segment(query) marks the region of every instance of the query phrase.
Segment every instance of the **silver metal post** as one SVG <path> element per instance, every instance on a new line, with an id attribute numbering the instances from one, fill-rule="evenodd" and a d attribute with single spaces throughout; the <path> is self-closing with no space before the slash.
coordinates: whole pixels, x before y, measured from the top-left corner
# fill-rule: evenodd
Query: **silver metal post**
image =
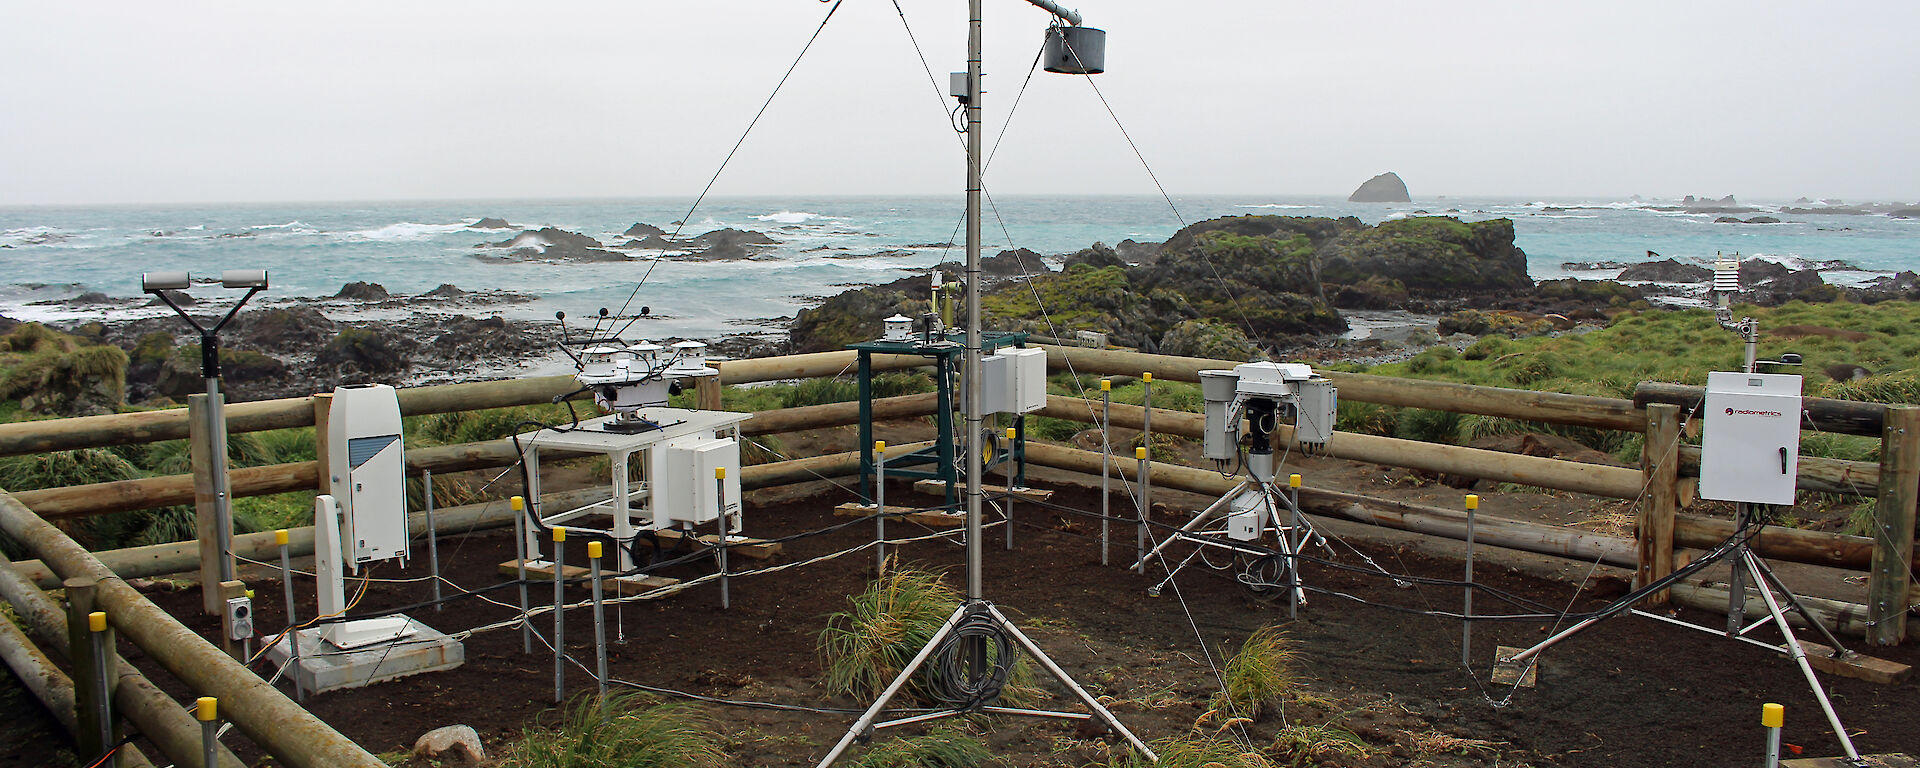
<path id="1" fill-rule="evenodd" d="M 1473 576 L 1476 512 L 1479 500 L 1477 495 L 1468 494 L 1465 501 L 1466 523 L 1466 549 L 1462 620 L 1462 664 L 1470 670 L 1471 666 L 1472 605 L 1473 591 Z"/>
<path id="2" fill-rule="evenodd" d="M 1144 574 L 1146 561 L 1146 546 L 1148 510 L 1151 502 L 1146 477 L 1150 460 L 1150 450 L 1142 446 L 1135 451 L 1138 464 L 1136 477 L 1139 482 L 1139 509 L 1136 530 L 1136 558 L 1135 569 L 1136 573 Z"/>
<path id="3" fill-rule="evenodd" d="M 1136 556 L 1139 561 L 1138 567 L 1140 573 L 1144 574 L 1144 567 L 1146 543 L 1148 537 L 1147 526 L 1151 508 L 1151 466 L 1150 462 L 1152 438 L 1151 424 L 1153 377 L 1151 371 L 1142 374 L 1143 386 L 1143 408 L 1142 445 L 1145 451 L 1145 459 L 1140 464 L 1138 478 L 1141 489 L 1141 503 L 1139 511 L 1140 518 L 1136 533 Z"/>
<path id="4" fill-rule="evenodd" d="M 602 583 L 602 570 L 600 560 L 600 542 L 589 542 L 589 557 L 591 568 L 592 594 L 594 614 L 598 691 L 601 698 L 605 699 L 608 673 L 606 640 Z"/>
<path id="5" fill-rule="evenodd" d="M 1286 538 L 1286 553 L 1289 558 L 1287 565 L 1289 577 L 1289 619 L 1297 618 L 1297 613 L 1301 600 L 1300 552 L 1305 540 L 1301 527 L 1302 523 L 1298 499 L 1301 479 L 1300 474 L 1290 474 L 1289 479 L 1289 489 L 1290 523 Z"/>
<path id="6" fill-rule="evenodd" d="M 716 502 L 719 508 L 718 521 L 718 531 L 716 555 L 718 566 L 722 608 L 730 609 L 730 588 L 728 570 L 728 537 L 729 521 L 726 513 L 724 469 L 716 471 Z"/>
<path id="7" fill-rule="evenodd" d="M 517 576 L 521 631 L 523 642 L 523 653 L 531 654 L 532 649 L 532 639 L 529 615 L 529 593 L 527 583 L 526 561 L 529 554 L 526 544 L 527 528 L 525 498 L 514 495 L 509 502 L 514 514 L 516 553 L 516 570 Z"/>
<path id="8" fill-rule="evenodd" d="M 554 653 L 555 703 L 564 702 L 564 678 L 565 674 L 564 661 L 564 553 L 565 529 L 557 526 L 552 528 L 553 536 L 553 563 L 552 576 L 554 588 L 553 612 L 554 616 L 553 643 Z"/>
<path id="9" fill-rule="evenodd" d="M 1762 723 L 1767 730 L 1767 746 L 1764 764 L 1765 768 L 1775 768 L 1779 765 L 1781 742 L 1781 734 L 1784 723 L 1784 709 L 1781 704 L 1771 703 L 1763 704 L 1763 712 Z"/>
<path id="10" fill-rule="evenodd" d="M 982 34 L 982 0 L 969 0 L 968 64 L 967 69 L 968 97 L 965 108 L 967 137 L 965 299 L 967 316 L 963 376 L 965 411 L 967 477 L 966 483 L 967 577 L 966 598 L 971 601 L 983 598 L 981 494 L 982 465 L 981 444 L 983 398 L 981 372 L 983 363 L 980 296 L 982 231 L 982 151 L 983 131 L 981 111 L 983 92 L 981 81 L 983 51 Z"/>
<path id="11" fill-rule="evenodd" d="M 201 721 L 203 756 L 203 762 L 204 768 L 218 768 L 217 751 L 218 742 L 217 735 L 217 722 L 209 720 Z"/>
<path id="12" fill-rule="evenodd" d="M 1110 482 L 1111 448 L 1110 431 L 1111 381 L 1103 378 L 1101 385 L 1103 400 L 1101 423 L 1101 451 L 1102 455 L 1101 470 L 1101 560 L 1103 566 L 1110 564 Z"/>
<path id="13" fill-rule="evenodd" d="M 1011 552 L 1014 542 L 1014 503 L 1015 499 L 1014 488 L 1015 475 L 1014 458 L 1014 442 L 1016 438 L 1016 428 L 1009 427 L 1006 431 L 1007 443 L 1005 464 L 1006 486 L 1005 508 L 1006 528 L 1006 549 Z"/>
<path id="14" fill-rule="evenodd" d="M 440 570 L 437 552 L 437 531 L 434 520 L 435 502 L 432 469 L 422 470 L 425 523 L 427 527 L 430 559 L 430 572 L 432 583 L 432 595 L 434 602 L 434 611 L 439 612 L 444 610 L 444 605 L 440 602 L 442 598 L 442 588 L 440 578 Z"/>
<path id="15" fill-rule="evenodd" d="M 875 488 L 876 510 L 876 577 L 884 573 L 886 557 L 885 525 L 887 508 L 885 502 L 885 441 L 877 441 L 875 445 L 876 480 Z"/>
<path id="16" fill-rule="evenodd" d="M 1743 633 L 1742 628 L 1745 621 L 1745 600 L 1746 596 L 1745 573 L 1738 561 L 1731 563 L 1728 584 L 1729 598 L 1726 637 L 1738 637 Z M 1736 531 L 1745 529 L 1750 520 L 1750 506 L 1745 502 L 1738 502 L 1736 506 Z M 1762 583 L 1761 590 L 1765 592 L 1765 587 Z"/>
<path id="17" fill-rule="evenodd" d="M 274 532 L 283 571 L 283 589 L 286 607 L 286 620 L 289 627 L 297 627 L 296 606 L 293 585 L 293 572 L 290 566 L 290 555 L 287 530 L 282 529 Z M 296 701 L 304 701 L 304 688 L 299 675 L 299 629 L 292 629 L 288 632 L 289 656 L 288 664 L 292 669 L 291 677 L 296 696 Z"/>

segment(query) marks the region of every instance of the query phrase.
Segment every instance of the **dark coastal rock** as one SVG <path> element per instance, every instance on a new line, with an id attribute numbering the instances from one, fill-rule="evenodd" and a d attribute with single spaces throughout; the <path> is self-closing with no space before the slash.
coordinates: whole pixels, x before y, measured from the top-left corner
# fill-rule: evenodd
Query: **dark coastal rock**
<path id="1" fill-rule="evenodd" d="M 237 316 L 224 332 L 222 337 L 227 346 L 285 353 L 290 350 L 315 347 L 333 337 L 336 330 L 335 323 L 311 307 L 298 306 L 287 308 L 275 308 L 245 312 Z"/>
<path id="2" fill-rule="evenodd" d="M 666 231 L 659 227 L 641 222 L 636 222 L 622 233 L 622 236 L 630 238 L 641 238 L 650 235 L 664 235 Z"/>
<path id="3" fill-rule="evenodd" d="M 505 241 L 482 244 L 480 248 L 507 249 L 507 254 L 489 257 L 497 260 L 524 261 L 542 260 L 600 262 L 625 260 L 625 256 L 604 249 L 604 245 L 594 237 L 552 227 L 544 227 L 538 230 L 527 230 Z"/>
<path id="4" fill-rule="evenodd" d="M 1373 203 L 1384 202 L 1410 202 L 1410 196 L 1402 179 L 1393 172 L 1387 172 L 1374 177 L 1363 183 L 1349 196 L 1348 201 Z"/>
<path id="5" fill-rule="evenodd" d="M 1749 283 L 1744 279 L 1745 269 L 1743 264 L 1743 285 L 1748 287 L 1741 294 L 1743 299 L 1762 306 L 1776 306 L 1797 300 L 1811 302 L 1829 302 L 1838 299 L 1843 294 L 1838 289 L 1826 284 L 1817 270 L 1789 270 L 1785 274 L 1769 278 L 1756 284 Z"/>
<path id="6" fill-rule="evenodd" d="M 1524 291 L 1533 284 L 1526 271 L 1526 254 L 1513 243 L 1514 234 L 1512 220 L 1500 218 L 1466 224 L 1450 217 L 1418 217 L 1385 222 L 1373 228 L 1348 230 L 1319 253 L 1319 280 L 1330 283 L 1354 284 L 1376 275 L 1401 281 L 1413 297 L 1454 297 L 1478 293 Z"/>
<path id="7" fill-rule="evenodd" d="M 1849 295 L 1856 301 L 1869 304 L 1892 300 L 1920 300 L 1920 274 L 1910 271 L 1903 271 L 1896 274 L 1877 278 L 1864 285 L 1849 291 Z"/>
<path id="8" fill-rule="evenodd" d="M 1562 269 L 1570 271 L 1594 271 L 1612 269 L 1621 269 L 1631 266 L 1627 263 L 1618 261 L 1587 261 L 1585 262 L 1562 262 L 1560 265 Z"/>
<path id="9" fill-rule="evenodd" d="M 1069 269 L 1077 265 L 1084 265 L 1095 268 L 1108 267 L 1129 267 L 1132 263 L 1112 248 L 1096 242 L 1093 246 L 1066 256 L 1063 263 L 1063 269 Z"/>
<path id="10" fill-rule="evenodd" d="M 728 228 L 706 232 L 692 239 L 691 243 L 710 246 L 724 244 L 743 246 L 777 245 L 778 241 L 761 232 Z"/>
<path id="11" fill-rule="evenodd" d="M 1616 279 L 1623 281 L 1638 281 L 1676 283 L 1697 283 L 1706 281 L 1712 277 L 1712 271 L 1702 266 L 1682 263 L 1671 258 L 1658 261 L 1628 265 Z"/>
<path id="12" fill-rule="evenodd" d="M 384 301 L 391 297 L 389 293 L 381 284 L 359 281 L 346 283 L 332 298 L 356 301 Z"/>
<path id="13" fill-rule="evenodd" d="M 346 383 L 361 383 L 362 377 L 387 375 L 404 372 L 409 366 L 400 346 L 379 329 L 349 327 L 342 330 L 317 353 L 316 360 L 317 365 L 338 370 Z"/>
<path id="14" fill-rule="evenodd" d="M 1838 205 L 1824 205 L 1817 207 L 1796 207 L 1788 206 L 1781 209 L 1782 213 L 1797 215 L 1849 215 L 1856 216 L 1874 214 L 1873 210 L 1861 207 Z"/>
<path id="15" fill-rule="evenodd" d="M 1904 207 L 1902 208 L 1897 208 L 1889 212 L 1888 217 L 1906 219 L 1913 218 L 1920 218 L 1920 207 Z"/>
<path id="16" fill-rule="evenodd" d="M 176 306 L 185 307 L 197 304 L 198 300 L 183 291 L 169 290 L 160 292 Z M 166 302 L 157 296 L 148 301 L 148 306 L 165 306 Z"/>
<path id="17" fill-rule="evenodd" d="M 93 306 L 113 304 L 117 301 L 103 292 L 89 291 L 69 300 L 68 304 L 76 306 Z"/>
<path id="18" fill-rule="evenodd" d="M 1227 322 L 1209 319 L 1193 319 L 1180 322 L 1168 330 L 1157 345 L 1161 354 L 1209 359 L 1241 361 L 1254 359 L 1258 349 L 1239 328 Z"/>
<path id="19" fill-rule="evenodd" d="M 0 333 L 5 333 L 9 332 L 14 328 L 21 324 L 18 320 L 0 314 Z"/>
<path id="20" fill-rule="evenodd" d="M 746 247 L 737 243 L 727 242 L 720 242 L 701 250 L 689 254 L 683 258 L 707 261 L 720 261 L 743 260 L 752 258 L 755 254 Z"/>
<path id="21" fill-rule="evenodd" d="M 1756 216 L 1745 220 L 1732 216 L 1722 216 L 1715 219 L 1715 223 L 1750 224 L 1772 224 L 1781 223 L 1780 219 L 1769 216 Z"/>
<path id="22" fill-rule="evenodd" d="M 638 240 L 630 239 L 615 247 L 623 249 L 645 249 L 664 250 L 677 248 L 674 244 L 659 234 L 652 234 Z"/>
<path id="23" fill-rule="evenodd" d="M 1825 368 L 1823 372 L 1833 380 L 1840 382 L 1848 382 L 1861 380 L 1873 376 L 1872 371 L 1862 366 L 1856 364 L 1836 363 Z"/>
<path id="24" fill-rule="evenodd" d="M 990 275 L 1015 276 L 1052 272 L 1051 267 L 1046 264 L 1040 254 L 1028 249 L 1022 249 L 1002 251 L 994 256 L 982 258 L 980 264 L 983 274 Z"/>
<path id="25" fill-rule="evenodd" d="M 152 381 L 153 393 L 159 396 L 182 401 L 189 395 L 207 391 L 201 368 L 201 353 L 196 343 L 173 349 L 154 372 Z M 223 388 L 244 393 L 263 383 L 269 384 L 286 375 L 288 369 L 285 363 L 273 357 L 255 351 L 222 347 L 219 351 Z"/>
<path id="26" fill-rule="evenodd" d="M 1140 243 L 1130 239 L 1124 239 L 1114 246 L 1114 252 L 1130 263 L 1139 264 L 1149 263 L 1158 257 L 1162 246 L 1158 243 Z"/>
<path id="27" fill-rule="evenodd" d="M 494 217 L 484 217 L 468 227 L 471 229 L 507 229 L 514 228 L 506 220 Z"/>
<path id="28" fill-rule="evenodd" d="M 880 338 L 881 320 L 895 314 L 917 317 L 930 310 L 926 277 L 914 276 L 883 285 L 847 291 L 828 299 L 819 306 L 799 311 L 788 329 L 793 354 L 839 350 L 848 344 Z"/>
<path id="29" fill-rule="evenodd" d="M 466 296 L 470 294 L 470 292 L 460 289 L 449 283 L 444 283 L 439 286 L 421 295 L 424 296 L 446 298 L 456 298 Z"/>
<path id="30" fill-rule="evenodd" d="M 1793 271 L 1790 267 L 1775 261 L 1763 259 L 1746 259 L 1739 263 L 1738 273 L 1740 281 L 1743 286 L 1753 286 L 1772 279 L 1785 276 Z"/>
<path id="31" fill-rule="evenodd" d="M 1336 286 L 1333 290 L 1331 299 L 1335 307 L 1341 309 L 1387 309 L 1401 307 L 1407 302 L 1409 295 L 1405 285 L 1396 279 L 1375 275 L 1357 284 Z"/>

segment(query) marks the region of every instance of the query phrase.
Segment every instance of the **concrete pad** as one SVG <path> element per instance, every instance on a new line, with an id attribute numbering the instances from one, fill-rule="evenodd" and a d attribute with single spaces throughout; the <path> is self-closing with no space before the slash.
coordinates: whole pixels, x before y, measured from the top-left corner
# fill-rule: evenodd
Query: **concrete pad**
<path id="1" fill-rule="evenodd" d="M 339 650 L 321 638 L 323 627 L 300 630 L 273 646 L 267 653 L 268 660 L 277 666 L 285 664 L 289 656 L 289 640 L 298 641 L 300 656 L 298 665 L 288 673 L 296 675 L 306 691 L 315 692 L 355 688 L 423 673 L 456 668 L 464 663 L 464 647 L 460 642 L 416 621 L 411 621 L 412 634 L 399 640 L 346 651 Z"/>

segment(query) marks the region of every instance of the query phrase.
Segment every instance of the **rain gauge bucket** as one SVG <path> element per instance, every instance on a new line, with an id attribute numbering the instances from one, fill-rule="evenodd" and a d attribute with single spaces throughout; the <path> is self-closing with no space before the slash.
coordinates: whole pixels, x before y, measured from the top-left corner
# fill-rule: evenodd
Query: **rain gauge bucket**
<path id="1" fill-rule="evenodd" d="M 1104 56 L 1106 35 L 1104 30 L 1078 26 L 1055 26 L 1049 28 L 1043 55 L 1045 71 L 1056 73 L 1092 75 L 1104 72 Z"/>

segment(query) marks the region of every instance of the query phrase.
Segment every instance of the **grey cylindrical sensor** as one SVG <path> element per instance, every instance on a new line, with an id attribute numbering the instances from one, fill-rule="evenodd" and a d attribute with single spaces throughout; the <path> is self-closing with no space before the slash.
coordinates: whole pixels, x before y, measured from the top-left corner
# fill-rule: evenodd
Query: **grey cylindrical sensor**
<path id="1" fill-rule="evenodd" d="M 149 292 L 165 290 L 184 290 L 190 287 L 190 277 L 188 272 L 182 271 L 170 271 L 166 272 L 151 272 L 142 274 L 142 292 Z"/>
<path id="2" fill-rule="evenodd" d="M 231 288 L 268 288 L 268 278 L 267 271 L 262 269 L 238 269 L 223 271 L 221 278 L 224 287 Z"/>
<path id="3" fill-rule="evenodd" d="M 1049 28 L 1043 54 L 1045 71 L 1057 73 L 1090 75 L 1104 72 L 1105 31 L 1100 29 L 1076 26 L 1057 26 Z"/>

